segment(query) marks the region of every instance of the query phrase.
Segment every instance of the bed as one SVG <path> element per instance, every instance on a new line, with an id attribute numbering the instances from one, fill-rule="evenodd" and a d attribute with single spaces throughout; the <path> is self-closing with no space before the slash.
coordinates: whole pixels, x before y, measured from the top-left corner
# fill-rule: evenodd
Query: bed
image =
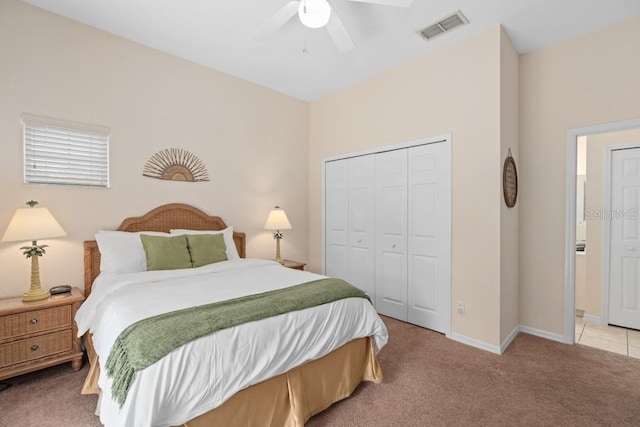
<path id="1" fill-rule="evenodd" d="M 382 382 L 382 373 L 375 355 L 387 342 L 386 328 L 369 302 L 362 298 L 349 298 L 224 329 L 196 339 L 171 352 L 135 375 L 122 407 L 113 399 L 111 379 L 105 373 L 105 361 L 119 332 L 139 317 L 152 316 L 168 303 L 175 310 L 191 305 L 205 304 L 211 286 L 222 290 L 222 296 L 211 296 L 212 300 L 232 298 L 239 292 L 261 292 L 261 286 L 278 281 L 278 289 L 325 278 L 313 273 L 288 269 L 273 262 L 246 258 L 246 236 L 228 227 L 221 218 L 209 215 L 193 206 L 181 204 L 169 204 L 157 208 L 142 216 L 124 219 L 117 231 L 130 233 L 147 232 L 167 233 L 173 230 L 224 231 L 226 239 L 237 253 L 237 258 L 197 268 L 169 271 L 153 271 L 124 274 L 100 274 L 102 254 L 96 241 L 84 242 L 85 290 L 86 299 L 76 319 L 88 353 L 90 368 L 82 392 L 100 394 L 98 412 L 104 425 L 186 426 L 191 427 L 218 425 L 267 426 L 302 426 L 308 419 L 336 402 L 349 396 L 361 381 Z"/>

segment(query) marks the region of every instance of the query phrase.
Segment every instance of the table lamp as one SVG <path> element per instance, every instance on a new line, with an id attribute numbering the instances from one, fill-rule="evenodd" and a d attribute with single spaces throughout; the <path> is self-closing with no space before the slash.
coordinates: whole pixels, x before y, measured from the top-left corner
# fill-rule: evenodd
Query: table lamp
<path id="1" fill-rule="evenodd" d="M 280 241 L 284 235 L 280 230 L 293 229 L 284 210 L 280 209 L 279 205 L 275 207 L 269 214 L 264 227 L 265 230 L 275 230 L 273 236 L 276 241 L 276 256 L 275 261 L 282 264 L 284 263 L 280 252 Z"/>
<path id="2" fill-rule="evenodd" d="M 49 245 L 37 245 L 37 240 L 48 238 L 66 236 L 65 232 L 49 211 L 48 209 L 34 207 L 39 203 L 34 201 L 30 201 L 26 203 L 29 207 L 25 208 L 17 209 L 8 226 L 1 240 L 3 242 L 28 241 L 32 242 L 31 246 L 26 246 L 19 248 L 24 251 L 23 253 L 27 258 L 31 258 L 31 279 L 30 290 L 23 295 L 22 301 L 26 302 L 45 299 L 49 297 L 49 292 L 45 291 L 41 288 L 39 270 L 39 263 L 38 258 L 45 254 L 45 248 Z"/>

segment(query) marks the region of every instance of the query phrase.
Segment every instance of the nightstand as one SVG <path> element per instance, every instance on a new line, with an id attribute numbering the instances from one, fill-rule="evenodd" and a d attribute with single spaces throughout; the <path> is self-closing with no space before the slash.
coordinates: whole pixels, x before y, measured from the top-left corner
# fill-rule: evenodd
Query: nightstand
<path id="1" fill-rule="evenodd" d="M 45 300 L 30 302 L 22 302 L 21 297 L 6 299 L 0 299 L 0 380 L 58 364 L 70 361 L 73 369 L 77 371 L 81 368 L 83 355 L 80 344 L 80 340 L 77 336 L 77 327 L 74 321 L 75 314 L 84 299 L 79 289 L 74 287 L 71 292 L 52 296 Z"/>
<path id="2" fill-rule="evenodd" d="M 306 263 L 303 263 L 295 261 L 287 260 L 283 260 L 283 265 L 288 268 L 300 270 L 304 270 L 304 268 L 306 265 Z"/>

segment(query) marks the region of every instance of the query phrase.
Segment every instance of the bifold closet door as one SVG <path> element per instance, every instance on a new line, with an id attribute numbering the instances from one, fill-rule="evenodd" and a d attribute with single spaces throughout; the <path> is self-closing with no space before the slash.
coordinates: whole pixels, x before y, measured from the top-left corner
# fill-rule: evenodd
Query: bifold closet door
<path id="1" fill-rule="evenodd" d="M 349 238 L 348 225 L 348 159 L 326 162 L 325 169 L 325 275 L 349 281 L 349 265 L 348 242 Z"/>
<path id="2" fill-rule="evenodd" d="M 450 320 L 451 220 L 451 170 L 450 145 L 441 141 L 405 148 L 325 162 L 325 274 L 346 280 L 368 293 L 379 313 L 448 334 Z"/>
<path id="3" fill-rule="evenodd" d="M 344 279 L 366 292 L 375 303 L 375 214 L 375 155 L 366 155 L 328 162 L 325 166 L 325 275 Z"/>
<path id="4" fill-rule="evenodd" d="M 375 184 L 375 155 L 366 155 L 349 158 L 349 215 L 349 282 L 366 292 L 375 304 Z"/>
<path id="5" fill-rule="evenodd" d="M 379 313 L 404 321 L 408 320 L 407 303 L 407 149 L 402 149 L 376 154 L 375 160 L 376 190 L 376 308 Z"/>
<path id="6" fill-rule="evenodd" d="M 448 148 L 442 143 L 435 143 L 410 148 L 408 152 L 408 308 L 408 322 L 444 333 L 448 332 L 450 312 L 450 187 L 450 162 Z"/>

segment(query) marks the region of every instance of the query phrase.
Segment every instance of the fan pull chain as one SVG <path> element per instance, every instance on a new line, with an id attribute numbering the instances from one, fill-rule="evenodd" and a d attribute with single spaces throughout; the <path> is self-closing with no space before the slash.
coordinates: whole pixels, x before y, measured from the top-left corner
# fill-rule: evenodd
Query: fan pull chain
<path id="1" fill-rule="evenodd" d="M 307 37 L 306 39 L 307 32 L 304 28 L 303 30 L 303 46 L 302 53 L 304 54 L 308 54 L 309 52 L 308 48 L 307 47 Z"/>

